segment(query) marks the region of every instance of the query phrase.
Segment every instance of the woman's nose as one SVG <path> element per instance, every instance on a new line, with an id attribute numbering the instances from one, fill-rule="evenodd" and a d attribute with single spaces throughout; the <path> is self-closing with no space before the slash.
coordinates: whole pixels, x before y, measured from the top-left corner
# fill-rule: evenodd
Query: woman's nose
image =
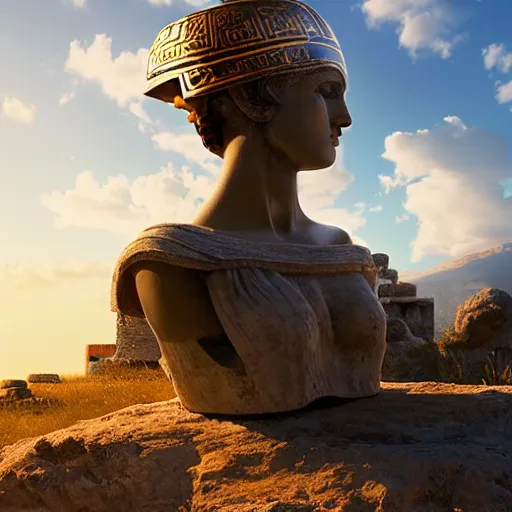
<path id="1" fill-rule="evenodd" d="M 352 123 L 352 119 L 351 117 L 344 99 L 337 102 L 333 109 L 334 110 L 332 118 L 332 124 L 339 127 L 344 128 L 350 127 Z"/>

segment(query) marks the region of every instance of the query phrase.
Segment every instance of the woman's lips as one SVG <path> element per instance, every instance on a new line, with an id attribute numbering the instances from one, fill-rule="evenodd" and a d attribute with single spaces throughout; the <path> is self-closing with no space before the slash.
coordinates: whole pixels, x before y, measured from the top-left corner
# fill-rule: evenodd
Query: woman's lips
<path id="1" fill-rule="evenodd" d="M 340 143 L 339 142 L 339 138 L 337 137 L 331 137 L 332 142 L 335 147 L 338 147 Z"/>

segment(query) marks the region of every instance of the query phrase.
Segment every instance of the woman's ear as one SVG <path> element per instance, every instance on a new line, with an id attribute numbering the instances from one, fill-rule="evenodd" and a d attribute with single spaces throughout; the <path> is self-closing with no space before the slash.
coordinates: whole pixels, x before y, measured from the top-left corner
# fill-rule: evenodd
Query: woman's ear
<path id="1" fill-rule="evenodd" d="M 261 123 L 265 123 L 270 121 L 279 107 L 278 100 L 262 93 L 265 87 L 260 81 L 256 81 L 245 84 L 232 87 L 228 89 L 231 98 L 240 111 L 244 113 L 248 118 L 255 122 Z"/>

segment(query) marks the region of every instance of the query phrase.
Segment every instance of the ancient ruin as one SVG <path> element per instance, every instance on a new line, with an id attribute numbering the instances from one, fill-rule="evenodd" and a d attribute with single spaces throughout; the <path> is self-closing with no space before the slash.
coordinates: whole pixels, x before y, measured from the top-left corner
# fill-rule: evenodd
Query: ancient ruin
<path id="1" fill-rule="evenodd" d="M 419 298 L 416 296 L 417 292 L 415 284 L 410 283 L 400 282 L 398 273 L 396 270 L 389 268 L 389 255 L 381 253 L 375 253 L 372 257 L 377 267 L 378 277 L 375 287 L 375 291 L 378 296 L 381 303 L 389 318 L 398 318 L 404 320 L 413 335 L 428 342 L 434 342 L 434 298 Z"/>
<path id="2" fill-rule="evenodd" d="M 160 349 L 153 333 L 147 322 L 144 318 L 139 318 L 117 313 L 116 350 L 112 360 L 120 360 L 139 361 L 149 363 L 157 362 L 161 356 Z"/>

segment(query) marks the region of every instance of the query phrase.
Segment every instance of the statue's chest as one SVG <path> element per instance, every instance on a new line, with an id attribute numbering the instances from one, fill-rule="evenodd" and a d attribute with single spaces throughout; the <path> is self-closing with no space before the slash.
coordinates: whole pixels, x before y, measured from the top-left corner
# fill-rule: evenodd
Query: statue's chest
<path id="1" fill-rule="evenodd" d="M 236 269 L 212 273 L 207 281 L 214 308 L 230 339 L 236 344 L 236 338 L 259 339 L 264 335 L 271 344 L 303 343 L 328 343 L 341 338 L 362 341 L 366 332 L 369 335 L 379 329 L 385 321 L 385 315 L 379 302 L 367 281 L 362 274 L 351 274 L 335 276 L 290 276 L 263 269 L 248 268 L 250 269 Z M 359 333 L 356 337 L 350 336 L 351 333 Z"/>

